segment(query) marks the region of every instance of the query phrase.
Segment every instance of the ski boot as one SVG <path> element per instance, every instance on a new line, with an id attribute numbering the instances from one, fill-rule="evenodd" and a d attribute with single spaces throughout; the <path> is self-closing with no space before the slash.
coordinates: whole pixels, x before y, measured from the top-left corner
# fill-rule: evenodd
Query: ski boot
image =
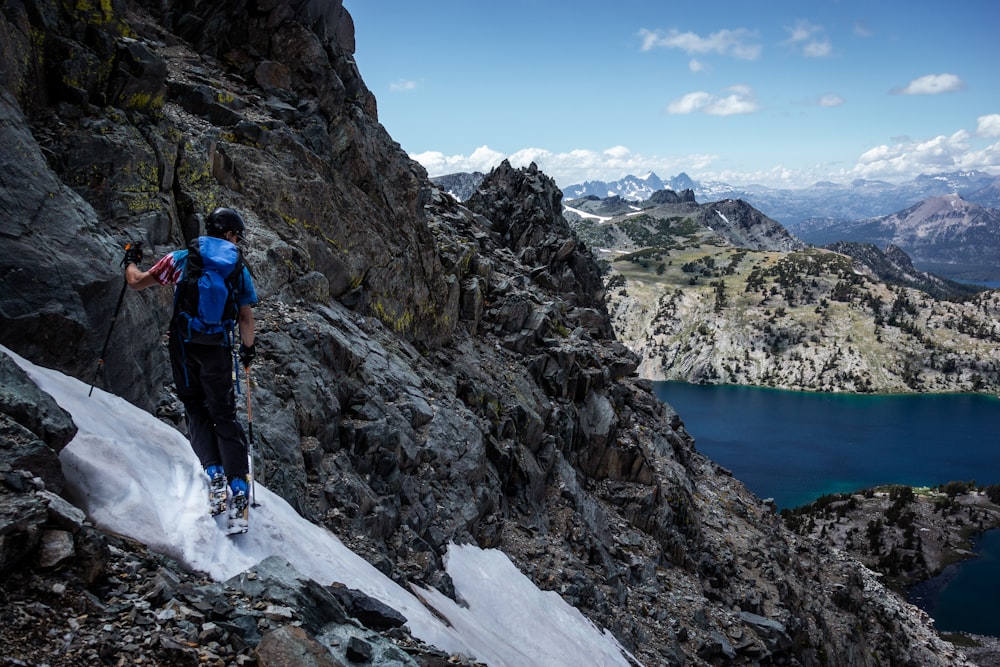
<path id="1" fill-rule="evenodd" d="M 226 533 L 230 535 L 242 534 L 248 532 L 248 512 L 249 508 L 248 485 L 246 477 L 237 477 L 230 481 L 230 491 L 228 521 Z"/>
<path id="2" fill-rule="evenodd" d="M 206 473 L 209 478 L 209 498 L 210 512 L 213 516 L 221 514 L 226 511 L 226 501 L 227 497 L 226 484 L 226 479 L 223 466 L 214 465 L 206 467 Z"/>

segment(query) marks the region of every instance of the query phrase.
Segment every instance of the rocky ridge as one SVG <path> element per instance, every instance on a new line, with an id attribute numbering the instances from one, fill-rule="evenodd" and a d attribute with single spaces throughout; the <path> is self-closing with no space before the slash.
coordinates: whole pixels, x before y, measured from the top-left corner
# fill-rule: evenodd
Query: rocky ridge
<path id="1" fill-rule="evenodd" d="M 644 664 L 971 665 L 957 648 L 937 637 L 925 616 L 889 591 L 853 557 L 788 531 L 770 507 L 697 451 L 679 416 L 653 396 L 649 383 L 634 375 L 639 360 L 614 338 L 598 266 L 561 214 L 561 192 L 537 168 L 493 170 L 466 206 L 435 188 L 378 123 L 376 105 L 354 65 L 352 19 L 339 3 L 234 3 L 112 2 L 99 5 L 37 1 L 5 4 L 0 25 L 0 139 L 3 151 L 0 342 L 35 362 L 90 380 L 119 293 L 121 242 L 142 239 L 154 253 L 178 246 L 198 231 L 201 214 L 220 203 L 245 211 L 250 224 L 247 253 L 261 296 L 254 413 L 259 480 L 390 576 L 451 592 L 440 558 L 451 541 L 502 549 L 538 586 L 558 593 L 615 636 Z M 316 606 L 283 603 L 252 583 L 264 570 L 287 582 L 280 563 L 261 565 L 207 598 L 188 590 L 213 584 L 82 521 L 51 513 L 59 479 L 45 470 L 73 429 L 53 435 L 20 407 L 47 405 L 27 387 L 29 397 L 4 402 L 2 524 L 4 581 L 0 646 L 22 663 L 44 659 L 26 653 L 25 636 L 49 638 L 39 650 L 50 665 L 79 656 L 116 661 L 283 663 L 266 652 L 273 632 L 322 665 L 334 654 L 315 647 L 328 624 L 359 627 L 329 602 L 329 588 L 303 582 Z M 177 405 L 164 374 L 163 333 L 170 294 L 127 294 L 100 383 L 179 426 Z M 144 622 L 170 624 L 167 642 L 147 646 Z M 42 561 L 52 530 L 61 530 L 62 558 Z M 407 664 L 401 654 L 372 651 L 371 664 Z M 66 633 L 83 652 L 63 659 L 57 651 Z M 170 571 L 180 580 L 175 590 L 154 583 Z M 364 646 L 345 636 L 337 645 L 366 655 Z M 367 643 L 397 650 L 360 629 Z"/>
<path id="2" fill-rule="evenodd" d="M 984 290 L 977 286 L 955 282 L 927 272 L 916 269 L 911 258 L 898 246 L 890 244 L 883 251 L 873 244 L 850 242 L 837 242 L 823 247 L 841 254 L 848 255 L 872 271 L 879 281 L 891 284 L 913 287 L 938 299 L 960 299 L 969 297 Z"/>
<path id="3" fill-rule="evenodd" d="M 431 178 L 432 182 L 442 190 L 460 201 L 464 201 L 470 197 L 477 190 L 479 185 L 484 179 L 486 175 L 481 172 L 466 173 L 462 172 Z"/>
<path id="4" fill-rule="evenodd" d="M 986 530 L 996 529 L 1000 524 L 1000 486 L 977 487 L 974 482 L 951 482 L 936 488 L 915 488 L 897 485 L 867 489 L 858 492 L 827 495 L 806 506 L 781 511 L 786 523 L 797 534 L 815 537 L 835 548 L 852 554 L 872 569 L 880 573 L 889 586 L 902 593 L 938 574 L 952 564 L 974 557 L 972 538 Z M 958 633 L 950 637 L 962 645 L 973 660 L 981 665 L 1000 665 L 1000 638 Z"/>
<path id="5" fill-rule="evenodd" d="M 925 580 L 941 572 L 947 565 L 970 556 L 970 536 L 1000 526 L 1000 486 L 994 485 L 983 489 L 970 482 L 952 482 L 937 488 L 916 488 L 896 485 L 863 490 L 856 493 L 828 495 L 804 507 L 781 511 L 787 523 L 798 534 L 820 537 L 836 548 L 855 554 L 871 568 L 884 574 L 899 589 Z"/>
<path id="6" fill-rule="evenodd" d="M 761 250 L 786 251 L 803 248 L 804 244 L 777 222 L 743 201 L 730 199 L 698 204 L 690 189 L 678 193 L 671 190 L 660 190 L 643 202 L 632 202 L 617 196 L 600 199 L 593 197 L 571 200 L 567 204 L 567 216 L 577 233 L 594 247 L 621 250 L 636 250 L 646 248 L 668 248 L 691 242 L 696 237 L 709 242 Z"/>
<path id="7" fill-rule="evenodd" d="M 719 206 L 655 208 L 599 220 L 573 218 L 574 229 L 592 244 L 608 268 L 608 303 L 618 338 L 642 357 L 639 375 L 654 380 L 741 384 L 812 391 L 845 391 L 862 393 L 1000 391 L 1000 363 L 995 344 L 1000 338 L 997 322 L 1000 293 L 973 289 L 916 270 L 904 252 L 891 246 L 886 252 L 861 244 L 837 244 L 828 249 L 804 247 L 786 232 L 782 236 L 760 216 L 728 216 Z M 757 221 L 756 225 L 734 224 L 712 228 L 704 222 L 713 217 Z"/>

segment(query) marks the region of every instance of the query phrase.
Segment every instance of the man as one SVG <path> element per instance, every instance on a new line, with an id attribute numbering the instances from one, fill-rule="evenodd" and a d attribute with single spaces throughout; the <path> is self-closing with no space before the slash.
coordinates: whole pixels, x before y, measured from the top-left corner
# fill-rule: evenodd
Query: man
<path id="1" fill-rule="evenodd" d="M 210 502 L 212 514 L 220 514 L 226 510 L 226 479 L 229 483 L 229 533 L 245 532 L 247 528 L 248 457 L 246 437 L 237 419 L 233 381 L 233 327 L 237 324 L 240 338 L 239 359 L 246 368 L 256 356 L 254 319 L 251 306 L 258 302 L 254 284 L 237 246 L 242 240 L 246 225 L 239 213 L 229 208 L 216 208 L 206 220 L 206 234 L 191 242 L 187 249 L 173 251 L 160 259 L 146 272 L 137 267 L 143 256 L 137 245 L 126 252 L 125 278 L 130 288 L 137 290 L 157 285 L 175 285 L 174 309 L 168 338 L 172 372 L 178 396 L 184 406 L 189 439 L 210 480 Z"/>

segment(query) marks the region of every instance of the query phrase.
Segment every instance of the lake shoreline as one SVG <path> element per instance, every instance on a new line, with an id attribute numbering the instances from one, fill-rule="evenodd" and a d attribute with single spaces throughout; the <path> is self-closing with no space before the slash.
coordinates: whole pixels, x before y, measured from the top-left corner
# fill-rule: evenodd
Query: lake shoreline
<path id="1" fill-rule="evenodd" d="M 935 397 L 960 396 L 982 397 L 1000 402 L 1000 394 L 980 391 L 955 391 L 951 390 L 933 391 L 884 391 L 862 392 L 839 390 L 788 388 L 749 384 L 739 384 L 720 382 L 686 382 L 675 380 L 646 380 L 655 384 L 676 384 L 702 387 L 743 388 L 764 391 L 790 393 L 794 394 L 867 397 L 877 398 L 882 397 L 889 398 L 922 396 Z"/>
<path id="2" fill-rule="evenodd" d="M 975 558 L 972 539 L 983 531 L 1000 526 L 1000 448 L 993 447 L 996 423 L 1000 423 L 1000 398 L 980 393 L 867 394 L 790 390 L 766 387 L 662 382 L 653 384 L 655 393 L 678 413 L 698 450 L 725 468 L 760 498 L 770 498 L 792 531 L 818 539 L 854 557 L 883 576 L 888 585 L 902 594 L 909 585 L 930 580 L 951 564 Z"/>

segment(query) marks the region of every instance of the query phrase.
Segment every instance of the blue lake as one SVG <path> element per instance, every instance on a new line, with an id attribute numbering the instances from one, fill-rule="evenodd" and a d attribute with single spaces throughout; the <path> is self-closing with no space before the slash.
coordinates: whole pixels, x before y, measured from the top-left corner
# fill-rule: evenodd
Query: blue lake
<path id="1" fill-rule="evenodd" d="M 967 394 L 879 396 L 807 393 L 738 386 L 709 386 L 664 382 L 654 383 L 654 392 L 677 411 L 700 451 L 729 470 L 760 498 L 773 498 L 779 509 L 804 505 L 825 494 L 852 491 L 884 484 L 931 486 L 952 481 L 976 481 L 979 485 L 1000 484 L 1000 400 L 993 397 Z M 1000 530 L 985 533 L 976 545 L 980 557 L 949 568 L 943 575 L 916 589 L 910 598 L 930 614 L 939 630 L 972 632 L 1000 636 L 1000 616 L 994 608 L 1000 596 Z"/>
<path id="2" fill-rule="evenodd" d="M 826 493 L 847 492 L 887 483 L 927 486 L 949 482 L 974 480 L 981 485 L 1000 483 L 1000 439 L 996 433 L 1000 420 L 1000 400 L 989 396 L 968 394 L 928 395 L 852 395 L 797 392 L 737 386 L 715 386 L 662 382 L 653 384 L 656 395 L 674 407 L 695 440 L 697 449 L 728 469 L 760 498 L 773 498 L 779 508 L 791 508 L 811 502 Z"/>
<path id="3" fill-rule="evenodd" d="M 938 630 L 947 632 L 962 631 L 985 635 L 1000 636 L 1000 615 L 996 611 L 996 601 L 1000 600 L 1000 530 L 990 530 L 979 536 L 974 547 L 978 555 L 975 559 L 948 566 L 938 577 L 914 587 L 908 594 L 910 601 L 926 611 L 935 621 L 935 625 Z"/>

